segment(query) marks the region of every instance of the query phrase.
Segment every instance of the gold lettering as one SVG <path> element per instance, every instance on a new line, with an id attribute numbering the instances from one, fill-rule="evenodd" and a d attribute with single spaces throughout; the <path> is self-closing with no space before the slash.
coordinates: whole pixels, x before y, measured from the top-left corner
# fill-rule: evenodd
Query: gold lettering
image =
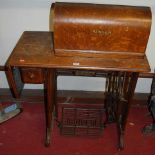
<path id="1" fill-rule="evenodd" d="M 109 35 L 111 35 L 111 31 L 99 30 L 95 29 L 91 31 L 93 32 L 91 33 L 93 33 L 106 36 Z"/>

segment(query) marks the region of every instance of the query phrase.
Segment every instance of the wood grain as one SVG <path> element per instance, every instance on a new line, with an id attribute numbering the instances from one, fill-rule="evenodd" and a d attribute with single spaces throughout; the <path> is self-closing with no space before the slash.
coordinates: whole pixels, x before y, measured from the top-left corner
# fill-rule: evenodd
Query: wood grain
<path id="1" fill-rule="evenodd" d="M 54 14 L 53 18 L 54 30 L 54 40 L 55 54 L 61 56 L 81 56 L 88 57 L 111 58 L 126 58 L 141 57 L 145 56 L 145 51 L 147 44 L 150 32 L 151 24 L 151 11 L 149 7 L 145 7 L 116 5 L 95 4 L 75 3 L 61 3 L 57 2 L 52 8 Z"/>
<path id="2" fill-rule="evenodd" d="M 71 69 L 91 70 L 108 71 L 108 70 L 113 71 L 121 71 L 142 72 L 150 72 L 150 67 L 147 59 L 146 56 L 143 58 L 136 58 L 134 57 L 129 59 L 107 58 L 108 59 L 103 58 L 99 58 L 75 57 L 66 57 L 56 56 L 54 55 L 53 44 L 53 36 L 51 32 L 50 32 L 25 31 L 22 35 L 20 39 L 15 47 L 6 64 L 7 65 L 24 67 L 47 68 Z"/>

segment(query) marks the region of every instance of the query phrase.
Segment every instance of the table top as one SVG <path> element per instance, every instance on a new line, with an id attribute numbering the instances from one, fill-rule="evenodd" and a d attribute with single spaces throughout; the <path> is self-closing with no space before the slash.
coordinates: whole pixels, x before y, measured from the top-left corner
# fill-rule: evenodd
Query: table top
<path id="1" fill-rule="evenodd" d="M 53 33 L 51 32 L 29 31 L 25 31 L 20 38 L 11 54 L 6 63 L 6 65 L 12 66 L 23 67 L 32 67 L 47 68 L 51 68 L 72 69 L 77 69 L 96 70 L 100 70 L 119 71 L 140 72 L 148 72 L 150 71 L 150 67 L 147 59 L 146 56 L 143 58 L 118 59 L 109 59 L 97 58 L 75 57 L 66 57 L 56 56 L 54 55 L 53 44 Z"/>

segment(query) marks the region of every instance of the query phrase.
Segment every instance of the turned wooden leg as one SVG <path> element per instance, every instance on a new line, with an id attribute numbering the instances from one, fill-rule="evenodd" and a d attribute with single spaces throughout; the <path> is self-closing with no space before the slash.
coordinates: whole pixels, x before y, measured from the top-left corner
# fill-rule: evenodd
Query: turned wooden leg
<path id="1" fill-rule="evenodd" d="M 45 146 L 49 146 L 50 145 L 51 137 L 51 131 L 53 120 L 53 113 L 55 98 L 55 70 L 53 69 L 47 69 L 45 78 L 46 77 L 44 86 L 45 94 L 45 105 L 46 121 L 46 135 Z"/>

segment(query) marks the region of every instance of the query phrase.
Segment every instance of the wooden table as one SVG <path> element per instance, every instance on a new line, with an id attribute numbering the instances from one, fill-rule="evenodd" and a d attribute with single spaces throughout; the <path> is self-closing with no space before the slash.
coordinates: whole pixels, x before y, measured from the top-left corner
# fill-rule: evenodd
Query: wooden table
<path id="1" fill-rule="evenodd" d="M 68 70 L 77 70 L 84 71 L 105 72 L 107 73 L 106 92 L 107 97 L 105 101 L 106 103 L 107 112 L 109 121 L 115 114 L 114 119 L 116 119 L 118 129 L 119 137 L 119 148 L 122 149 L 124 148 L 124 137 L 125 126 L 128 114 L 130 104 L 136 85 L 139 73 L 144 72 L 149 72 L 150 68 L 146 57 L 142 58 L 128 59 L 105 59 L 101 58 L 71 57 L 59 57 L 54 55 L 53 44 L 53 33 L 49 32 L 27 32 L 29 31 L 23 33 L 21 37 L 6 63 L 6 73 L 10 87 L 15 98 L 20 98 L 20 93 L 23 88 L 24 83 L 39 83 L 44 84 L 45 95 L 46 127 L 46 146 L 50 145 L 50 137 L 53 113 L 54 109 L 56 109 L 56 77 L 56 73 L 57 69 Z M 109 103 L 112 96 L 112 105 Z"/>

